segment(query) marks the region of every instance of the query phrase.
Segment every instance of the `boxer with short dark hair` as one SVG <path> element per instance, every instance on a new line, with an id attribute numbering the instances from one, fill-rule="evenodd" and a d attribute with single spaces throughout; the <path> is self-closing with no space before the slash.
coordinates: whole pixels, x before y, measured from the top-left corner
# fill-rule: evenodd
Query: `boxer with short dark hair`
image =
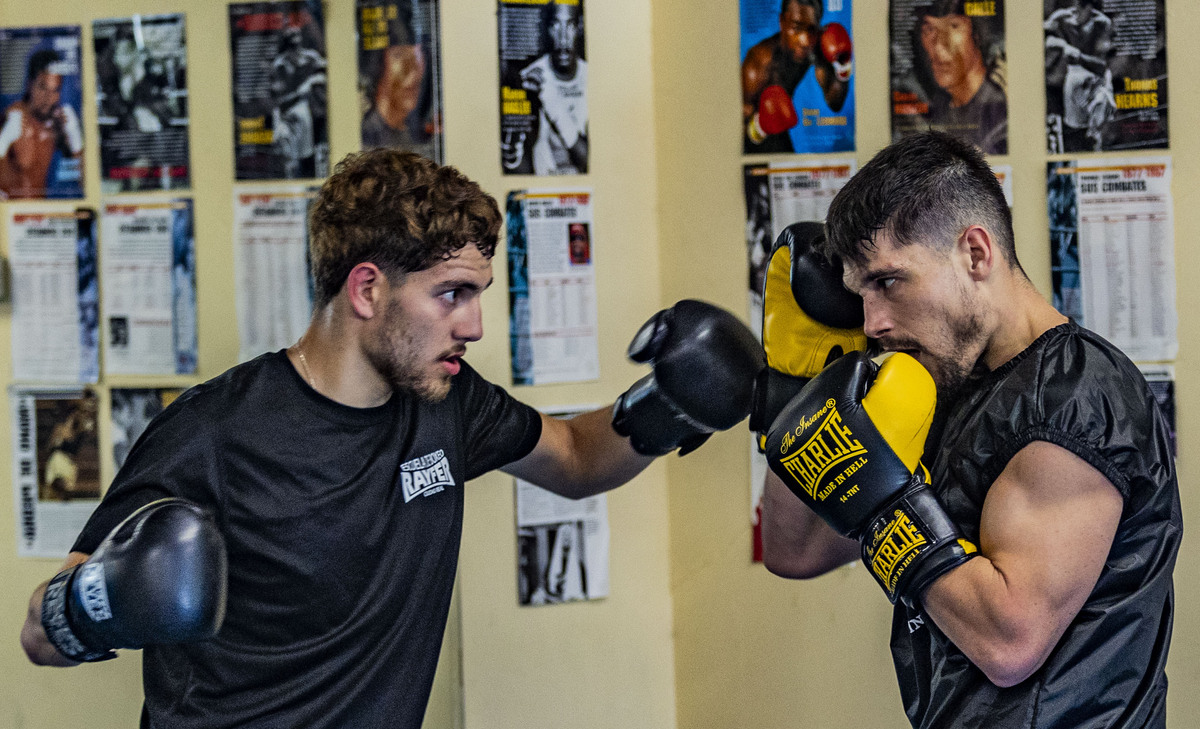
<path id="1" fill-rule="evenodd" d="M 107 617 L 79 617 L 96 589 L 58 600 L 68 576 L 34 591 L 21 642 L 35 664 L 65 665 L 108 656 L 112 648 L 144 646 L 145 726 L 181 728 L 263 726 L 346 727 L 419 726 L 428 700 L 448 612 L 458 555 L 466 481 L 497 468 L 570 498 L 611 490 L 638 474 L 657 455 L 693 449 L 713 432 L 731 427 L 746 416 L 763 355 L 749 327 L 716 306 L 688 299 L 652 317 L 635 336 L 630 354 L 654 368 L 610 406 L 565 421 L 544 416 L 477 374 L 463 358 L 468 344 L 482 337 L 481 296 L 492 281 L 492 260 L 501 219 L 496 201 L 460 172 L 409 152 L 383 148 L 352 155 L 340 163 L 310 208 L 311 255 L 316 291 L 312 323 L 296 345 L 252 359 L 183 394 L 155 418 L 136 444 L 74 546 L 66 569 L 105 559 L 106 534 L 124 544 L 123 520 L 147 503 L 181 498 L 210 514 L 228 554 L 224 620 L 203 620 L 170 590 L 159 612 L 170 619 L 139 634 L 96 627 L 137 622 L 130 602 L 113 601 Z M 195 565 L 190 552 L 172 551 L 118 585 L 107 571 L 87 584 L 124 595 L 152 594 L 172 565 Z M 136 549 L 124 545 L 122 564 L 138 564 Z M 209 589 L 202 603 L 221 597 Z"/>
<path id="2" fill-rule="evenodd" d="M 976 147 L 944 133 L 925 132 L 892 144 L 861 169 L 838 194 L 829 210 L 822 252 L 843 262 L 845 286 L 863 298 L 864 333 L 892 355 L 882 362 L 857 353 L 833 362 L 788 404 L 769 429 L 766 449 L 772 470 L 763 499 L 764 561 L 773 572 L 790 577 L 813 577 L 861 557 L 895 606 L 891 645 L 906 711 L 913 727 L 1156 727 L 1165 725 L 1166 663 L 1174 610 L 1172 573 L 1182 533 L 1178 486 L 1167 426 L 1139 369 L 1114 346 L 1055 311 L 1020 269 L 1000 186 Z M 826 447 L 805 459 L 813 442 Z"/>

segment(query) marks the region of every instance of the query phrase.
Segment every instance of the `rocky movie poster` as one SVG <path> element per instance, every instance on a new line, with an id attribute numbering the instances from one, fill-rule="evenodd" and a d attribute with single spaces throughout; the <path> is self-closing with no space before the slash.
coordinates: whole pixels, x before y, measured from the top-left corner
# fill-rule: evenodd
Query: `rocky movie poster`
<path id="1" fill-rule="evenodd" d="M 820 153 L 855 150 L 855 79 L 851 0 L 740 0 L 740 34 L 742 109 L 742 153 Z"/>
<path id="2" fill-rule="evenodd" d="M 327 176 L 329 168 L 329 146 L 327 122 L 327 65 L 321 0 L 295 0 L 288 2 L 258 2 L 229 5 L 232 82 L 234 115 L 235 180 L 318 178 Z"/>
<path id="3" fill-rule="evenodd" d="M 189 125 L 185 31 L 185 15 L 174 14 L 93 21 L 93 44 L 96 56 L 96 81 L 101 167 L 101 190 L 106 194 L 135 191 L 180 189 L 190 187 L 188 129 Z"/>
<path id="4" fill-rule="evenodd" d="M 976 145 L 986 154 L 1008 154 L 1007 123 L 1007 72 L 1003 0 L 890 0 L 890 87 L 892 140 L 917 132 L 932 129 L 955 135 Z"/>
<path id="5" fill-rule="evenodd" d="M 362 148 L 397 147 L 412 151 L 439 162 L 443 161 L 441 68 L 438 0 L 357 0 L 359 90 Z"/>
<path id="6" fill-rule="evenodd" d="M 501 118 L 501 160 L 503 174 L 568 175 L 587 173 L 589 160 L 587 69 L 583 0 L 499 0 L 499 63 Z"/>
<path id="7" fill-rule="evenodd" d="M 0 28 L 0 109 L 4 110 L 0 124 L 0 199 L 83 198 L 82 162 L 84 154 L 84 137 L 81 122 L 81 30 L 79 26 Z"/>
<path id="8" fill-rule="evenodd" d="M 1161 148 L 1168 147 L 1166 38 L 1164 0 L 1044 0 L 1044 20 L 1047 152 L 1062 153 Z"/>

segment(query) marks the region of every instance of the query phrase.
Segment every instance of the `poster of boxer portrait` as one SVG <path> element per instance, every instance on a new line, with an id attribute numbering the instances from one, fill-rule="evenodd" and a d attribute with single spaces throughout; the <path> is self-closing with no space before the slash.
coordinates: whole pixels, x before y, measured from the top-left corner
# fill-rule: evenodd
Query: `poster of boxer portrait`
<path id="1" fill-rule="evenodd" d="M 587 70 L 583 0 L 498 0 L 499 52 L 501 161 L 503 174 L 567 175 L 588 173 L 589 158 Z"/>
<path id="2" fill-rule="evenodd" d="M 1047 149 L 1050 154 L 1168 147 L 1168 96 L 1166 54 L 1165 0 L 1044 0 L 1044 18 Z"/>
<path id="3" fill-rule="evenodd" d="M 855 82 L 851 14 L 852 0 L 740 0 L 740 34 L 743 153 L 817 153 L 855 150 Z"/>
<path id="4" fill-rule="evenodd" d="M 93 21 L 93 44 L 96 56 L 96 85 L 101 166 L 101 191 L 106 194 L 137 191 L 178 189 L 190 187 L 188 128 L 189 124 L 184 14 L 171 14 Z"/>
<path id="5" fill-rule="evenodd" d="M 329 147 L 327 121 L 327 76 L 323 14 L 320 0 L 293 0 L 286 2 L 256 2 L 229 5 L 232 82 L 234 117 L 235 180 L 316 178 L 325 177 L 329 170 Z"/>
<path id="6" fill-rule="evenodd" d="M 184 391 L 177 388 L 111 388 L 111 412 L 110 417 L 113 464 L 116 470 L 120 469 L 134 444 L 145 430 L 151 420 L 161 412 Z"/>
<path id="7" fill-rule="evenodd" d="M 1007 75 L 1003 0 L 890 0 L 890 68 L 891 124 L 893 141 L 915 132 L 931 129 L 947 132 L 975 144 L 986 154 L 1008 154 Z"/>
<path id="8" fill-rule="evenodd" d="M 396 147 L 412 151 L 441 163 L 443 154 L 441 67 L 438 0 L 358 0 L 356 7 L 358 39 L 358 94 L 363 115 L 361 122 L 361 143 L 363 148 Z"/>
<path id="9" fill-rule="evenodd" d="M 99 501 L 101 491 L 98 434 L 98 405 L 96 392 L 89 388 L 14 387 L 8 391 L 11 408 L 14 501 L 16 510 L 18 556 L 65 558 L 79 532 Z"/>
<path id="10" fill-rule="evenodd" d="M 84 151 L 82 120 L 80 26 L 57 27 L 0 28 L 0 106 L 3 110 L 3 119 L 0 123 L 0 199 L 31 198 L 83 198 L 82 162 Z"/>

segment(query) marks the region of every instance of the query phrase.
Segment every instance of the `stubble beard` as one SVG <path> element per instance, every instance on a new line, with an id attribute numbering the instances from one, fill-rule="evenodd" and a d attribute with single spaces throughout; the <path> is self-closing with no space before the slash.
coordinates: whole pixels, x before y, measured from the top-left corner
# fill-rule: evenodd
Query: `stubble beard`
<path id="1" fill-rule="evenodd" d="M 388 321 L 367 356 L 373 366 L 395 390 L 413 396 L 426 403 L 439 403 L 448 396 L 451 384 L 449 373 L 428 374 L 420 359 L 421 350 L 415 336 L 405 321 L 398 304 L 393 304 L 388 313 Z"/>

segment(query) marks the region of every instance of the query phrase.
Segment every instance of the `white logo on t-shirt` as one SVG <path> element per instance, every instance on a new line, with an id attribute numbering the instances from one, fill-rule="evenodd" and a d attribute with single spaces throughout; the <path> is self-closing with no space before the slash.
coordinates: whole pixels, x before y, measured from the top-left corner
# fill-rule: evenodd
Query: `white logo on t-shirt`
<path id="1" fill-rule="evenodd" d="M 405 504 L 418 496 L 429 496 L 442 491 L 448 486 L 455 485 L 449 463 L 442 448 L 428 454 L 401 464 L 401 480 Z"/>

